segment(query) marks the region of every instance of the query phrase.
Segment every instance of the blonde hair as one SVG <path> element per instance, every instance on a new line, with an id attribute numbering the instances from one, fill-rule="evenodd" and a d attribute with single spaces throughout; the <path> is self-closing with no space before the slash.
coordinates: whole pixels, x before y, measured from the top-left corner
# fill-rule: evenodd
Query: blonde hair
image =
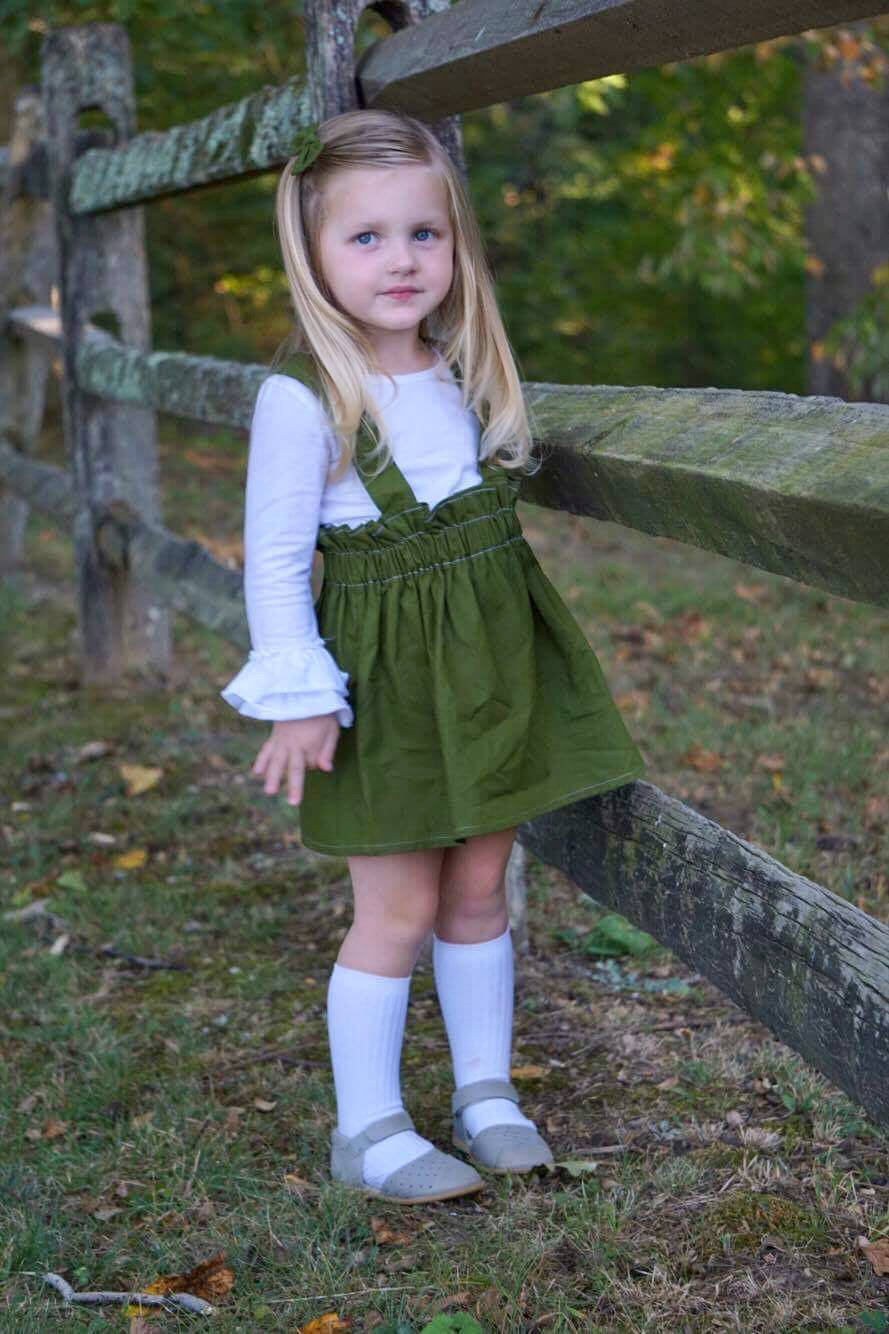
<path id="1" fill-rule="evenodd" d="M 317 127 L 323 148 L 308 168 L 295 176 L 290 170 L 296 158 L 291 158 L 280 175 L 276 192 L 275 225 L 296 318 L 294 327 L 273 358 L 271 374 L 286 356 L 308 352 L 316 379 L 316 388 L 341 447 L 339 463 L 328 480 L 339 481 L 353 461 L 362 416 L 378 429 L 370 457 L 381 458 L 380 471 L 392 457 L 384 419 L 362 379 L 365 374 L 385 375 L 372 346 L 356 320 L 335 301 L 320 266 L 320 236 L 324 215 L 324 191 L 334 172 L 341 169 L 423 164 L 437 169 L 445 187 L 454 242 L 454 276 L 443 302 L 419 323 L 419 338 L 459 368 L 463 407 L 476 413 L 482 426 L 478 456 L 507 468 L 532 470 L 532 435 L 514 357 L 501 319 L 478 225 L 461 174 L 428 126 L 405 113 L 362 108 L 328 118 Z"/>

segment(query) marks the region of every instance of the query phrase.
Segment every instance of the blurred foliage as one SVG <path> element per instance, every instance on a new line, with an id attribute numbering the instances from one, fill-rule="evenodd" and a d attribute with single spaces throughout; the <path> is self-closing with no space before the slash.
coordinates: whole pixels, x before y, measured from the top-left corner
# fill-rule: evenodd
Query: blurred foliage
<path id="1" fill-rule="evenodd" d="M 581 383 L 732 386 L 806 393 L 805 281 L 814 258 L 807 254 L 804 211 L 818 184 L 803 151 L 800 113 L 804 70 L 810 62 L 826 68 L 848 54 L 844 29 L 784 38 L 656 69 L 597 79 L 466 114 L 462 123 L 472 193 L 482 225 L 509 334 L 525 379 Z M 41 36 L 53 24 L 122 21 L 130 34 L 140 128 L 160 129 L 198 118 L 267 84 L 277 84 L 304 67 L 303 7 L 272 0 L 217 6 L 198 0 L 186 9 L 170 0 L 43 3 L 2 0 L 6 44 L 25 82 L 39 79 Z M 148 204 L 146 211 L 156 347 L 266 361 L 290 327 L 290 305 L 273 229 L 274 173 Z M 870 378 L 886 344 L 883 286 L 841 335 L 848 364 Z M 358 30 L 357 54 L 389 31 L 381 17 L 366 10 Z M 878 51 L 886 38 L 887 19 L 854 34 L 855 46 Z"/>

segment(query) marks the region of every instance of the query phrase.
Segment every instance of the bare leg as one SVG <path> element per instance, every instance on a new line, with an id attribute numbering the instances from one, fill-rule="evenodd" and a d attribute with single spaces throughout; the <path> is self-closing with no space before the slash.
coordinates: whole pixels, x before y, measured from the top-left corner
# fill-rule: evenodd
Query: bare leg
<path id="1" fill-rule="evenodd" d="M 402 977 L 411 974 L 424 941 L 433 927 L 439 902 L 439 876 L 444 849 L 438 848 L 406 853 L 353 856 L 348 858 L 354 897 L 354 920 L 341 945 L 337 961 L 344 966 L 384 975 Z"/>
<path id="2" fill-rule="evenodd" d="M 444 849 L 439 881 L 439 907 L 435 922 L 435 933 L 441 940 L 457 943 L 471 943 L 489 940 L 503 934 L 508 923 L 505 886 L 505 872 L 518 826 L 497 832 L 468 838 L 465 844 Z"/>

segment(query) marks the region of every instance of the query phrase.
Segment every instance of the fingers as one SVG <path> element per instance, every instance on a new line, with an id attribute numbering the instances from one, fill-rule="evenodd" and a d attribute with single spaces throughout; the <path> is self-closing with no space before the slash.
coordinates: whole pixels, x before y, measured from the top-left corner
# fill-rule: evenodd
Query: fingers
<path id="1" fill-rule="evenodd" d="M 251 772 L 255 775 L 260 776 L 263 774 L 271 752 L 271 738 L 269 738 L 261 747 L 254 762 Z"/>
<path id="2" fill-rule="evenodd" d="M 272 752 L 267 764 L 264 791 L 267 795 L 275 795 L 278 790 L 281 778 L 287 764 L 287 752 L 278 748 Z"/>
<path id="3" fill-rule="evenodd" d="M 288 804 L 300 805 L 303 795 L 306 768 L 317 768 L 328 772 L 333 770 L 333 759 L 338 740 L 339 727 L 331 730 L 313 758 L 299 743 L 285 744 L 273 735 L 262 745 L 251 771 L 258 777 L 265 777 L 264 790 L 266 795 L 276 795 L 283 778 L 287 774 Z"/>
<path id="4" fill-rule="evenodd" d="M 293 751 L 290 756 L 288 795 L 288 804 L 299 805 L 302 799 L 305 767 L 305 757 L 300 751 Z"/>
<path id="5" fill-rule="evenodd" d="M 319 767 L 330 772 L 333 768 L 333 760 L 338 741 L 339 729 L 334 729 L 322 746 L 319 752 L 318 761 Z"/>

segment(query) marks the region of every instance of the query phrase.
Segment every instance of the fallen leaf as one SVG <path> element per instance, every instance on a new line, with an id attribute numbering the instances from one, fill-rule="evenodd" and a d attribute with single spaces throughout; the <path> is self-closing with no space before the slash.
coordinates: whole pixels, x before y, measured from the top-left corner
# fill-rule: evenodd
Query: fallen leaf
<path id="1" fill-rule="evenodd" d="M 256 1098 L 254 1101 L 255 1108 L 263 1112 L 271 1112 L 276 1106 L 278 1101 L 270 1101 L 260 1098 Z"/>
<path id="2" fill-rule="evenodd" d="M 148 857 L 147 849 L 135 848 L 115 858 L 113 864 L 116 868 L 128 870 L 129 869 L 137 869 L 145 865 Z"/>
<path id="3" fill-rule="evenodd" d="M 768 597 L 769 589 L 764 585 L 746 584 L 740 583 L 734 584 L 734 590 L 737 596 L 744 600 L 756 603 L 760 603 Z"/>
<path id="4" fill-rule="evenodd" d="M 62 954 L 70 942 L 70 934 L 64 933 L 56 937 L 49 949 L 48 953 L 52 956 L 58 956 Z"/>
<path id="5" fill-rule="evenodd" d="M 351 1321 L 343 1321 L 338 1314 L 330 1312 L 310 1321 L 307 1325 L 299 1327 L 297 1334 L 340 1334 L 344 1331 L 349 1331 L 352 1327 Z"/>
<path id="6" fill-rule="evenodd" d="M 414 1239 L 408 1232 L 395 1232 L 382 1217 L 371 1216 L 370 1222 L 376 1240 L 379 1245 L 394 1244 L 407 1245 Z"/>
<path id="7" fill-rule="evenodd" d="M 785 755 L 774 753 L 772 754 L 762 754 L 757 757 L 757 762 L 763 767 L 769 771 L 782 771 L 786 766 Z"/>
<path id="8" fill-rule="evenodd" d="M 706 772 L 712 771 L 723 766 L 725 762 L 723 757 L 715 751 L 705 749 L 697 744 L 693 744 L 680 758 L 699 771 Z"/>
<path id="9" fill-rule="evenodd" d="M 108 1220 L 123 1211 L 117 1207 L 103 1207 L 93 1211 L 92 1216 L 100 1221 L 108 1221 Z"/>
<path id="10" fill-rule="evenodd" d="M 126 764 L 120 764 L 119 770 L 127 786 L 127 796 L 137 796 L 148 790 L 157 784 L 163 775 L 163 769 Z"/>
<path id="11" fill-rule="evenodd" d="M 621 712 L 630 714 L 638 720 L 646 714 L 650 699 L 650 692 L 638 689 L 633 689 L 623 693 L 616 698 L 616 702 Z"/>
<path id="12" fill-rule="evenodd" d="M 545 1066 L 534 1065 L 511 1067 L 510 1074 L 510 1078 L 540 1078 L 546 1076 L 548 1072 Z"/>
<path id="13" fill-rule="evenodd" d="M 187 1273 L 175 1275 L 161 1275 L 147 1286 L 140 1286 L 138 1290 L 149 1295 L 165 1295 L 171 1293 L 186 1293 L 211 1303 L 217 1302 L 230 1291 L 234 1283 L 234 1273 L 225 1263 L 225 1254 L 220 1252 L 209 1260 L 200 1263 Z M 126 1308 L 126 1315 L 145 1318 L 149 1311 L 162 1310 L 163 1308 L 142 1308 L 136 1304 Z"/>
<path id="14" fill-rule="evenodd" d="M 114 749 L 113 743 L 102 740 L 95 740 L 84 744 L 79 749 L 76 755 L 76 762 L 83 762 L 103 757 Z"/>
<path id="15" fill-rule="evenodd" d="M 858 1236 L 858 1242 L 859 1246 L 871 1264 L 874 1272 L 878 1276 L 883 1276 L 889 1274 L 889 1239 L 883 1238 L 871 1243 L 863 1236 Z"/>
<path id="16" fill-rule="evenodd" d="M 64 1135 L 67 1131 L 69 1126 L 68 1122 L 57 1119 L 50 1119 L 44 1128 L 42 1137 L 45 1139 L 54 1139 Z"/>

